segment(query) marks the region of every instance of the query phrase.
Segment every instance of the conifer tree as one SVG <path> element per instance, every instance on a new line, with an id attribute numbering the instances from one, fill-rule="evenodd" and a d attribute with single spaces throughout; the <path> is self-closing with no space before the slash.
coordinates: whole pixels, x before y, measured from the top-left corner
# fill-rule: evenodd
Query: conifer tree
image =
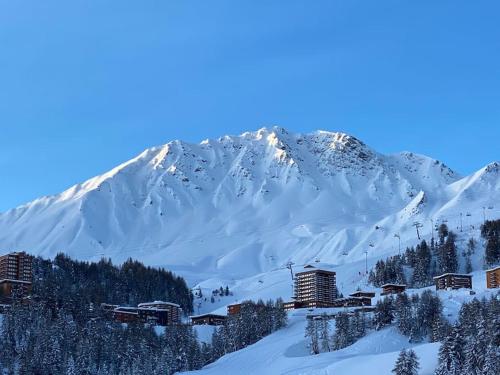
<path id="1" fill-rule="evenodd" d="M 311 354 L 319 354 L 320 350 L 319 349 L 319 338 L 318 325 L 316 320 L 312 319 L 308 319 L 307 322 L 305 336 L 309 338 L 309 345 Z"/>

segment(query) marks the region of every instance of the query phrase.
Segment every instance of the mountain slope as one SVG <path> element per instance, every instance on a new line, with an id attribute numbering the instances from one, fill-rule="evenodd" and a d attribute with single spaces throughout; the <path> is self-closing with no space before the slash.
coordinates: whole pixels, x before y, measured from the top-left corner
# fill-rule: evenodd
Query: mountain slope
<path id="1" fill-rule="evenodd" d="M 493 163 L 470 176 L 463 178 L 440 162 L 428 157 L 407 152 L 387 156 L 378 153 L 354 137 L 341 133 L 319 131 L 309 134 L 293 134 L 282 128 L 277 127 L 191 144 L 178 141 L 151 148 L 107 173 L 77 185 L 58 195 L 41 198 L 0 215 L 0 249 L 22 249 L 47 256 L 63 251 L 81 259 L 94 259 L 104 255 L 120 262 L 128 257 L 136 257 L 150 264 L 165 265 L 192 275 L 197 281 L 216 274 L 237 278 L 247 277 L 282 266 L 289 260 L 302 264 L 317 259 L 333 263 L 344 263 L 363 259 L 367 250 L 369 258 L 395 252 L 397 244 L 393 234 L 400 233 L 403 243 L 415 240 L 414 221 L 423 223 L 422 233 L 429 234 L 431 229 L 430 219 L 450 221 L 452 227 L 458 225 L 461 211 L 465 227 L 479 224 L 483 218 L 483 207 L 497 206 L 500 199 L 498 163 Z"/>

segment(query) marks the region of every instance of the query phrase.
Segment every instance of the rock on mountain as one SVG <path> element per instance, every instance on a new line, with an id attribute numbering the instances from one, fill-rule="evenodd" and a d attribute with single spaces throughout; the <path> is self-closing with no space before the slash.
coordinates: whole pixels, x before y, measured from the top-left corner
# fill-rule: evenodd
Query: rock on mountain
<path id="1" fill-rule="evenodd" d="M 317 260 L 340 263 L 363 259 L 366 250 L 371 258 L 394 252 L 396 244 L 394 234 L 399 233 L 403 243 L 416 239 L 414 222 L 421 222 L 423 235 L 428 235 L 432 229 L 431 222 L 447 221 L 452 227 L 458 225 L 460 212 L 466 229 L 483 221 L 483 207 L 497 206 L 500 199 L 499 163 L 493 163 L 464 179 L 438 160 L 408 152 L 392 155 L 379 154 L 357 139 L 346 134 L 322 131 L 306 134 L 294 134 L 282 128 L 276 127 L 192 144 L 177 141 L 148 149 L 133 159 L 104 174 L 72 187 L 59 195 L 41 198 L 0 215 L 0 249 L 24 249 L 33 253 L 52 256 L 61 250 L 81 259 L 94 259 L 107 255 L 118 262 L 132 256 L 153 265 L 164 265 L 200 276 L 217 274 L 239 278 L 267 271 L 281 266 L 289 260 L 300 263 Z"/>

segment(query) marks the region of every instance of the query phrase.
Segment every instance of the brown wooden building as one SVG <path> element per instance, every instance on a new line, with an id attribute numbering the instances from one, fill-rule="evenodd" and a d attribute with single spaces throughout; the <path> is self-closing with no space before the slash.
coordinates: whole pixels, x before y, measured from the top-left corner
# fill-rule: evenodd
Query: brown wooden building
<path id="1" fill-rule="evenodd" d="M 296 301 L 290 301 L 288 302 L 284 302 L 283 304 L 283 308 L 285 311 L 289 311 L 305 307 L 304 303 Z"/>
<path id="2" fill-rule="evenodd" d="M 24 252 L 15 252 L 0 256 L 0 297 L 5 298 L 11 298 L 15 294 L 22 296 L 29 294 L 32 288 L 32 263 L 33 257 Z"/>
<path id="3" fill-rule="evenodd" d="M 190 318 L 192 326 L 193 325 L 209 325 L 216 326 L 223 325 L 227 319 L 227 316 L 223 315 L 213 314 L 201 314 L 203 315 L 191 316 Z"/>
<path id="4" fill-rule="evenodd" d="M 435 287 L 436 285 L 436 290 L 457 289 L 465 288 L 472 289 L 472 276 L 467 274 L 450 273 L 446 273 L 439 276 L 434 277 Z"/>
<path id="5" fill-rule="evenodd" d="M 123 306 L 117 308 L 113 310 L 113 312 L 112 316 L 115 321 L 122 323 L 130 323 L 137 322 L 139 321 L 139 317 L 138 308 L 136 307 L 123 307 Z"/>
<path id="6" fill-rule="evenodd" d="M 371 298 L 367 297 L 346 297 L 348 298 L 344 298 L 336 299 L 334 302 L 332 307 L 354 307 L 371 306 Z"/>
<path id="7" fill-rule="evenodd" d="M 331 307 L 337 297 L 336 278 L 336 272 L 316 268 L 309 266 L 306 271 L 296 273 L 295 278 L 295 294 L 294 298 L 296 302 L 302 303 L 307 307 Z"/>
<path id="8" fill-rule="evenodd" d="M 375 296 L 375 292 L 359 291 L 357 291 L 350 294 L 348 295 L 351 297 L 357 297 L 374 298 Z"/>
<path id="9" fill-rule="evenodd" d="M 25 296 L 31 292 L 32 287 L 32 283 L 27 281 L 18 280 L 2 279 L 0 282 L 0 297 L 9 298 L 16 294 L 20 296 Z"/>
<path id="10" fill-rule="evenodd" d="M 487 288 L 499 288 L 500 286 L 500 266 L 497 267 L 486 271 L 486 280 Z"/>
<path id="11" fill-rule="evenodd" d="M 24 252 L 15 252 L 0 256 L 0 280 L 4 279 L 11 280 L 19 280 L 28 282 L 32 282 L 32 266 L 33 256 L 29 255 Z"/>
<path id="12" fill-rule="evenodd" d="M 394 294 L 398 294 L 404 292 L 406 288 L 406 285 L 400 284 L 395 284 L 390 283 L 382 285 L 382 289 L 381 296 L 386 295 Z"/>
<path id="13" fill-rule="evenodd" d="M 227 306 L 227 314 L 230 315 L 235 315 L 240 313 L 241 309 L 241 303 L 237 303 L 239 304 L 232 304 Z"/>
<path id="14" fill-rule="evenodd" d="M 142 303 L 137 306 L 139 307 L 132 307 L 120 306 L 113 309 L 111 316 L 116 322 L 127 323 L 136 322 L 152 324 L 152 325 L 165 326 L 175 324 L 179 324 L 181 319 L 181 310 L 179 305 L 172 303 L 159 301 L 148 303 Z M 109 310 L 113 305 L 104 304 L 104 306 L 102 305 L 104 311 Z"/>
<path id="15" fill-rule="evenodd" d="M 138 305 L 139 320 L 148 323 L 161 326 L 165 326 L 175 324 L 179 324 L 181 319 L 181 310 L 180 305 L 174 303 L 159 301 L 148 303 L 142 303 Z"/>

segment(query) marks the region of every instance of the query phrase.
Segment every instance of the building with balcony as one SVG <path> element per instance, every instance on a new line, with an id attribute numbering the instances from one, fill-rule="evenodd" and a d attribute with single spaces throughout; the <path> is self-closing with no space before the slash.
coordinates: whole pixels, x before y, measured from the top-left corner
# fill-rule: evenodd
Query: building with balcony
<path id="1" fill-rule="evenodd" d="M 207 325 L 216 326 L 223 325 L 227 319 L 227 316 L 223 315 L 213 314 L 204 314 L 200 315 L 192 316 L 190 318 L 192 326 L 193 325 Z"/>
<path id="2" fill-rule="evenodd" d="M 435 287 L 436 285 L 436 290 L 457 289 L 465 288 L 472 289 L 472 276 L 467 274 L 450 273 L 446 273 L 439 276 L 434 277 Z"/>
<path id="3" fill-rule="evenodd" d="M 486 282 L 487 288 L 499 288 L 500 286 L 500 266 L 497 267 L 486 271 Z"/>
<path id="4" fill-rule="evenodd" d="M 315 268 L 310 266 L 304 271 L 296 273 L 295 278 L 295 293 L 294 300 L 300 304 L 302 304 L 306 307 L 332 307 L 337 297 L 336 278 L 336 272 Z"/>
<path id="5" fill-rule="evenodd" d="M 382 289 L 381 296 L 393 294 L 398 294 L 404 292 L 406 288 L 406 285 L 402 284 L 395 284 L 390 283 L 382 285 Z"/>

